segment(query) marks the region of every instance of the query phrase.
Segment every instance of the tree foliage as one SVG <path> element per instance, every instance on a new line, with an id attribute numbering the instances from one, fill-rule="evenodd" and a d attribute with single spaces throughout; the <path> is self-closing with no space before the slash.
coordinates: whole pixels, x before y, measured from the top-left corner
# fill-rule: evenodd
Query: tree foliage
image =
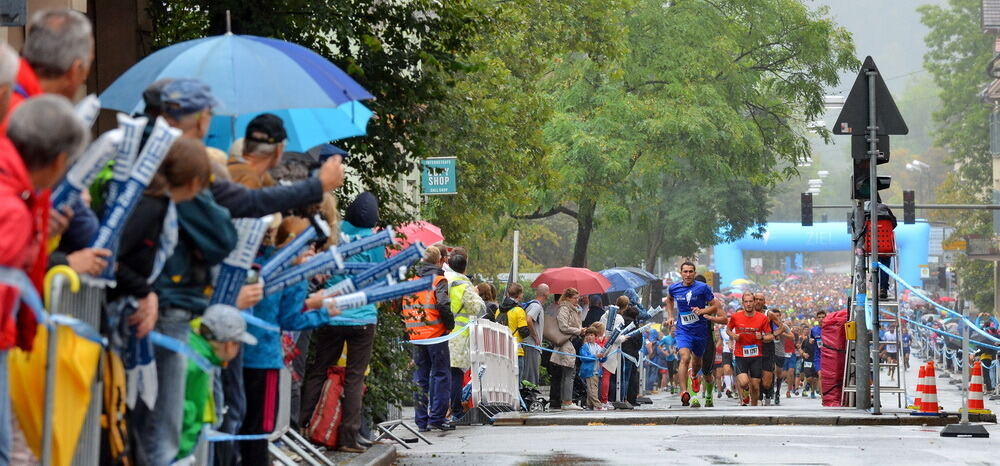
<path id="1" fill-rule="evenodd" d="M 989 203 L 992 184 L 992 173 L 988 123 L 990 108 L 982 102 L 981 93 L 991 78 L 984 72 L 993 55 L 994 38 L 981 33 L 979 25 L 981 3 L 977 0 L 950 0 L 947 6 L 924 6 L 919 8 L 923 23 L 930 29 L 925 39 L 929 50 L 925 57 L 925 66 L 940 89 L 940 106 L 933 116 L 936 123 L 936 143 L 950 151 L 951 160 L 957 167 L 938 188 L 938 201 L 949 203 Z M 984 263 L 963 256 L 956 263 L 960 292 L 980 310 L 993 309 L 993 277 Z M 950 221 L 955 227 L 954 238 L 972 234 L 993 235 L 991 217 L 987 211 L 943 213 L 937 219 Z"/>
<path id="2" fill-rule="evenodd" d="M 795 163 L 808 157 L 810 148 L 803 125 L 821 113 L 824 88 L 837 82 L 839 72 L 857 65 L 849 35 L 824 16 L 824 11 L 811 11 L 795 0 L 741 1 L 688 0 L 668 3 L 642 0 L 622 11 L 626 41 L 624 53 L 609 62 L 581 54 L 568 55 L 545 79 L 557 111 L 543 132 L 552 149 L 550 161 L 561 182 L 535 197 L 540 207 L 529 218 L 566 213 L 579 223 L 572 265 L 586 266 L 589 235 L 595 227 L 625 223 L 647 235 L 645 259 L 668 252 L 686 254 L 723 238 L 741 236 L 747 229 L 766 221 L 766 192 L 780 180 L 795 173 Z M 694 196 L 677 196 L 678 190 L 694 191 Z"/>

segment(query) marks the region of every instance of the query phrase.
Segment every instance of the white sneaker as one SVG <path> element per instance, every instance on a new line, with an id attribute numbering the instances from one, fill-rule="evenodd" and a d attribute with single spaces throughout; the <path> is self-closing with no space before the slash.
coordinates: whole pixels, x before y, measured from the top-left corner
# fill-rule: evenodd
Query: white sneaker
<path id="1" fill-rule="evenodd" d="M 567 404 L 562 405 L 561 409 L 566 410 L 583 410 L 583 408 L 574 403 L 573 403 L 566 405 Z"/>

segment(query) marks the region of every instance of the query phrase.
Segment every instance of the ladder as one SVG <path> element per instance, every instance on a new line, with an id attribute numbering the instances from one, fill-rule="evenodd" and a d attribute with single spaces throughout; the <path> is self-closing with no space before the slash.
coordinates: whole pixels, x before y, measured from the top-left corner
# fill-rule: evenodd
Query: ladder
<path id="1" fill-rule="evenodd" d="M 887 298 L 880 298 L 877 316 L 878 324 L 873 335 L 872 345 L 880 349 L 887 345 L 895 345 L 897 357 L 894 364 L 896 376 L 891 380 L 887 373 L 879 375 L 879 394 L 896 394 L 898 408 L 904 408 L 906 401 L 906 389 L 902 334 L 903 323 L 900 317 L 897 284 L 892 280 Z M 847 351 L 842 382 L 843 390 L 841 402 L 843 406 L 857 407 L 856 360 L 857 344 L 856 340 L 847 340 Z M 857 313 L 866 311 L 866 306 L 856 303 L 853 298 L 866 293 L 866 281 L 855 276 L 852 282 L 853 295 L 850 310 L 850 320 L 854 320 Z M 886 325 L 895 326 L 894 339 L 882 341 L 880 329 Z M 898 263 L 895 253 L 879 255 L 893 257 L 892 268 L 897 271 Z M 862 259 L 869 260 L 867 255 L 854 255 L 854 262 Z M 888 361 L 879 366 L 884 369 L 889 367 Z M 881 357 L 881 352 L 877 352 L 873 357 Z M 873 381 L 873 377 L 868 378 Z"/>

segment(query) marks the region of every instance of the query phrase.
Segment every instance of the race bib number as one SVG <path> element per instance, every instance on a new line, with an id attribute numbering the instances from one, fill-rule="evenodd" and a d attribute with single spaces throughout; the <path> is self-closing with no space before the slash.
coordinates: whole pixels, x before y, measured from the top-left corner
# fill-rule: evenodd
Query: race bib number
<path id="1" fill-rule="evenodd" d="M 809 361 L 805 361 L 803 366 L 805 367 L 803 368 L 812 368 L 813 366 L 813 362 Z"/>
<path id="2" fill-rule="evenodd" d="M 758 345 L 747 345 L 742 347 L 743 357 L 754 357 L 759 356 L 759 349 Z"/>
<path id="3" fill-rule="evenodd" d="M 694 313 L 690 313 L 686 314 L 680 314 L 682 325 L 688 325 L 693 324 L 699 320 L 699 316 Z"/>

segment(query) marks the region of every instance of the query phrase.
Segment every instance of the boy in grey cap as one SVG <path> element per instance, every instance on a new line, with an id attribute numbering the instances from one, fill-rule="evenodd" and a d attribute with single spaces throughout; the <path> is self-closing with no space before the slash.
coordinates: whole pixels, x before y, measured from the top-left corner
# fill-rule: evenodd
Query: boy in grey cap
<path id="1" fill-rule="evenodd" d="M 218 304 L 208 307 L 202 317 L 192 320 L 188 343 L 192 350 L 213 365 L 223 367 L 238 355 L 242 344 L 256 345 L 257 339 L 247 331 L 247 324 L 241 313 L 233 306 Z M 178 454 L 176 460 L 180 461 L 190 457 L 194 452 L 203 424 L 215 424 L 215 406 L 213 394 L 213 372 L 206 371 L 194 361 L 189 360 L 187 367 L 183 419 Z"/>

